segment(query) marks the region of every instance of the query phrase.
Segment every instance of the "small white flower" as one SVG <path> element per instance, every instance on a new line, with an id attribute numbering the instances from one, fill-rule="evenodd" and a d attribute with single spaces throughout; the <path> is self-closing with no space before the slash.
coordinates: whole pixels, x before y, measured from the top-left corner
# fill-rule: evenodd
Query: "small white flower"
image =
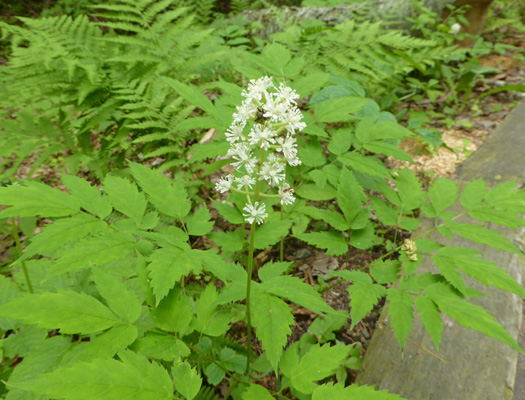
<path id="1" fill-rule="evenodd" d="M 220 178 L 219 182 L 216 183 L 216 190 L 221 193 L 224 193 L 230 190 L 232 186 L 233 182 L 233 175 L 230 174 L 230 175 Z"/>
<path id="2" fill-rule="evenodd" d="M 286 112 L 287 108 L 285 103 L 279 101 L 275 101 L 271 96 L 264 105 L 263 103 L 263 108 L 265 112 L 263 115 L 264 117 L 269 118 L 273 121 L 277 121 L 281 120 L 283 116 Z"/>
<path id="3" fill-rule="evenodd" d="M 294 200 L 295 202 L 295 198 L 293 195 L 293 188 L 292 188 L 285 182 L 282 187 L 279 188 L 278 194 L 281 200 L 281 204 L 284 205 L 288 205 L 293 204 Z"/>
<path id="4" fill-rule="evenodd" d="M 454 34 L 452 35 L 457 35 L 461 30 L 462 26 L 458 23 L 454 23 L 450 28 L 450 33 Z"/>
<path id="5" fill-rule="evenodd" d="M 232 143 L 236 143 L 238 140 L 243 138 L 243 132 L 244 126 L 242 125 L 232 124 L 227 130 L 225 133 L 228 142 Z"/>
<path id="6" fill-rule="evenodd" d="M 289 108 L 287 112 L 282 116 L 281 122 L 287 123 L 286 127 L 287 131 L 291 134 L 295 134 L 296 131 L 300 131 L 306 127 L 306 124 L 303 122 L 301 122 L 302 116 L 303 118 L 301 111 L 296 107 L 292 107 L 294 108 Z"/>
<path id="7" fill-rule="evenodd" d="M 258 145 L 265 150 L 269 149 L 270 144 L 275 144 L 275 138 L 274 140 L 275 132 L 271 127 L 267 125 L 255 124 L 253 128 L 249 133 L 250 139 L 249 141 L 250 145 Z"/>
<path id="8" fill-rule="evenodd" d="M 263 77 L 255 81 L 256 80 L 251 80 L 248 86 L 248 92 L 244 91 L 240 94 L 248 99 L 252 100 L 253 99 L 261 100 L 263 95 L 267 98 L 267 89 L 273 87 L 273 83 L 271 77 Z"/>
<path id="9" fill-rule="evenodd" d="M 276 150 L 282 152 L 284 157 L 291 166 L 296 166 L 301 164 L 300 160 L 297 156 L 297 144 L 295 138 L 288 134 L 285 139 L 281 137 L 276 140 L 281 146 Z"/>
<path id="10" fill-rule="evenodd" d="M 277 162 L 271 162 L 265 161 L 262 166 L 259 172 L 260 177 L 258 178 L 261 180 L 266 180 L 270 185 L 275 186 L 279 185 L 280 182 L 284 180 L 285 176 L 284 171 L 284 164 Z"/>
<path id="11" fill-rule="evenodd" d="M 233 114 L 234 119 L 234 123 L 239 123 L 244 126 L 247 120 L 254 117 L 257 110 L 257 106 L 250 101 L 246 101 L 241 104 L 241 106 L 237 107 L 237 113 Z"/>
<path id="12" fill-rule="evenodd" d="M 282 83 L 280 83 L 280 85 L 278 89 L 277 88 L 279 98 L 284 100 L 286 104 L 296 104 L 295 100 L 299 98 L 299 96 L 294 90 L 289 87 L 287 87 Z"/>
<path id="13" fill-rule="evenodd" d="M 238 185 L 238 189 L 240 190 L 244 188 L 247 188 L 252 189 L 252 186 L 256 183 L 255 179 L 249 176 L 249 175 L 245 175 L 240 178 L 235 178 L 235 181 Z"/>
<path id="14" fill-rule="evenodd" d="M 251 149 L 246 143 L 242 142 L 240 143 L 234 143 L 228 151 L 227 155 L 233 158 L 236 162 L 231 163 L 237 170 L 242 166 L 244 166 L 246 170 L 251 175 L 254 171 L 257 163 L 257 159 L 252 156 Z"/>
<path id="15" fill-rule="evenodd" d="M 254 205 L 250 204 L 246 204 L 246 206 L 242 209 L 247 213 L 242 213 L 246 221 L 251 224 L 255 221 L 260 225 L 268 215 L 266 212 L 266 208 L 264 203 L 259 204 L 259 202 L 255 202 Z"/>

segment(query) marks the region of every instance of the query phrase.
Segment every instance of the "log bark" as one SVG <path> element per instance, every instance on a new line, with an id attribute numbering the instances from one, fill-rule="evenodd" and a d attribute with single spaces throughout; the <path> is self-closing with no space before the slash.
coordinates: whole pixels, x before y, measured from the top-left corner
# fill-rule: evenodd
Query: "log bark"
<path id="1" fill-rule="evenodd" d="M 376 389 L 386 389 L 409 400 L 459 400 L 472 399 L 481 400 L 512 400 L 518 353 L 506 345 L 470 329 L 465 329 L 448 317 L 444 317 L 444 331 L 438 353 L 420 319 L 416 319 L 402 356 L 397 341 L 390 326 L 388 314 L 384 309 L 357 378 L 357 384 L 376 385 Z M 525 146 L 525 102 L 522 102 L 504 121 L 481 148 L 476 151 L 458 170 L 455 179 L 461 184 L 481 177 L 491 186 L 504 181 L 516 181 L 521 188 L 525 182 L 525 171 L 523 167 L 523 157 Z M 522 322 L 522 299 L 510 293 L 486 287 L 471 279 L 464 279 L 468 285 L 489 295 L 471 301 L 483 307 L 501 323 L 514 339 L 518 338 Z M 519 282 L 525 265 L 525 257 L 498 250 L 484 245 L 474 243 L 457 236 L 447 242 L 436 236 L 430 238 L 448 245 L 473 248 L 483 253 L 482 258 L 492 261 L 505 270 Z M 519 249 L 525 251 L 525 229 L 513 230 L 492 224 L 486 224 L 487 228 L 496 230 L 514 242 Z M 426 258 L 420 266 L 419 272 L 436 271 L 430 259 Z M 432 226 L 431 221 L 426 219 L 420 233 Z M 461 222 L 473 222 L 464 218 Z"/>

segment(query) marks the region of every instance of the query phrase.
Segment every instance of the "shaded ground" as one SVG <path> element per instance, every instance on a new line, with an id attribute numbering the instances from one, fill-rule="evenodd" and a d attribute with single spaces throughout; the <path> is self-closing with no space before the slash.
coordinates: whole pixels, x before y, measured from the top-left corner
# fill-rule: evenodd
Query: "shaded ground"
<path id="1" fill-rule="evenodd" d="M 514 92 L 501 92 L 486 97 L 477 104 L 477 110 L 468 108 L 454 118 L 456 122 L 448 129 L 440 119 L 433 120 L 432 126 L 443 132 L 442 139 L 453 152 L 443 147 L 432 152 L 424 145 L 417 141 L 411 140 L 405 141 L 401 146 L 412 155 L 416 165 L 406 165 L 419 173 L 423 176 L 429 177 L 428 171 L 435 176 L 450 176 L 454 173 L 456 166 L 466 158 L 470 152 L 476 150 L 499 124 L 517 102 L 523 98 L 522 93 Z M 364 267 L 382 254 L 383 250 L 380 246 L 372 251 L 353 250 L 346 256 L 337 258 L 329 256 L 301 242 L 289 239 L 285 251 L 285 260 L 293 262 L 296 268 L 293 274 L 316 286 L 318 277 L 322 277 L 332 270 L 358 269 Z M 476 87 L 472 97 L 475 98 L 490 90 L 506 84 L 513 85 L 523 83 L 525 76 L 524 67 L 517 62 L 511 50 L 505 55 L 495 54 L 482 59 L 482 65 L 500 68 L 501 73 L 480 82 Z M 354 343 L 362 348 L 362 356 L 367 348 L 379 317 L 380 307 L 376 308 L 353 329 L 350 329 L 350 320 L 337 334 L 337 339 L 347 343 Z M 349 284 L 342 284 L 329 289 L 323 296 L 329 305 L 338 310 L 348 310 L 350 306 L 346 289 Z M 315 316 L 307 310 L 299 309 L 295 312 L 297 325 L 293 328 L 291 341 L 296 341 L 306 333 Z M 516 399 L 525 398 L 525 358 L 520 356 L 517 374 L 516 393 Z M 444 98 L 438 98 L 435 103 L 428 101 L 410 105 L 415 111 L 440 111 L 444 104 Z M 8 254 L 15 244 L 10 237 L 0 232 L 0 263 L 8 258 Z M 506 39 L 499 41 L 525 49 L 525 34 L 511 33 Z M 47 182 L 56 182 L 57 178 L 56 171 L 47 167 L 36 171 L 35 175 Z M 276 248 L 258 255 L 261 264 L 264 259 L 279 258 Z M 30 168 L 22 167 L 17 176 L 18 180 L 27 177 Z M 522 347 L 525 347 L 525 320 L 520 338 Z M 404 163 L 399 163 L 389 160 L 392 167 L 402 167 Z M 239 327 L 238 335 L 243 336 L 242 327 Z M 265 383 L 271 387 L 274 383 L 269 381 Z"/>

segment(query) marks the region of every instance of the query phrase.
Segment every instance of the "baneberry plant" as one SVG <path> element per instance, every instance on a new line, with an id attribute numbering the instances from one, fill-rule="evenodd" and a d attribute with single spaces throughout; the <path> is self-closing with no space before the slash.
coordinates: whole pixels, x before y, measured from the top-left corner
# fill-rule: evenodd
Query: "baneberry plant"
<path id="1" fill-rule="evenodd" d="M 347 321 L 347 313 L 333 310 L 312 286 L 287 273 L 293 264 L 282 261 L 264 263 L 253 277 L 253 252 L 275 245 L 292 230 L 295 237 L 339 257 L 353 247 L 365 250 L 385 242 L 380 236 L 378 221 L 394 230 L 413 230 L 419 225 L 419 211 L 436 221 L 432 229 L 449 238 L 453 233 L 509 252 L 520 253 L 514 244 L 497 233 L 461 219 L 465 214 L 476 220 L 518 227 L 524 224 L 525 192 L 508 183 L 489 189 L 482 180 L 467 183 L 461 192 L 453 180 L 437 179 L 426 193 L 414 174 L 407 170 L 391 171 L 374 154 L 409 157 L 395 146 L 395 141 L 411 133 L 362 95 L 318 98 L 306 120 L 312 126 L 305 127 L 296 104 L 298 94 L 283 84 L 275 87 L 271 78 L 251 81 L 224 137 L 234 174 L 222 176 L 215 186 L 226 202 L 212 202 L 221 217 L 240 227 L 230 232 L 216 232 L 208 207 L 192 202 L 181 174 L 171 178 L 131 161 L 128 170 L 105 177 L 100 189 L 77 177 L 63 174 L 61 178 L 67 192 L 30 180 L 0 189 L 0 218 L 41 217 L 41 232 L 25 242 L 25 252 L 0 277 L 0 330 L 13 333 L 1 342 L 6 357 L 24 357 L 6 380 L 10 396 L 76 399 L 192 399 L 209 394 L 207 387 L 229 382 L 227 397 L 243 400 L 281 398 L 321 399 L 332 398 L 400 398 L 368 387 L 345 386 L 347 367 L 358 368 L 358 348 L 338 342 L 333 333 Z M 424 234 L 402 244 L 387 241 L 388 253 L 361 270 L 341 270 L 328 277 L 330 286 L 349 281 L 352 326 L 359 322 L 384 295 L 388 299 L 391 325 L 402 348 L 417 310 L 437 348 L 441 338 L 443 313 L 522 352 L 517 343 L 485 310 L 468 302 L 468 298 L 480 294 L 467 286 L 461 272 L 486 284 L 524 296 L 524 289 L 510 276 L 472 250 L 460 249 L 427 239 Z M 296 305 L 304 307 L 318 316 L 307 335 L 288 345 Z M 168 82 L 218 121 L 227 120 L 221 109 L 194 88 L 172 81 Z M 434 273 L 417 273 L 422 257 L 431 257 L 438 270 Z M 196 238 L 206 236 L 220 248 L 195 247 Z M 251 337 L 252 326 L 263 349 L 255 360 Z M 274 374 L 277 385 L 269 388 L 256 383 L 268 374 Z M 30 293 L 21 263 L 26 265 L 34 293 Z M 459 198 L 463 211 L 449 210 Z"/>

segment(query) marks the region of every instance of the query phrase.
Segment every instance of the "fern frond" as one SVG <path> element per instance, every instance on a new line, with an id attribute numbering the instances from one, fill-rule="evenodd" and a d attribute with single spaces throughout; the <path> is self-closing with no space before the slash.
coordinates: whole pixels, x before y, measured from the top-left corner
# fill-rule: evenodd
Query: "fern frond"
<path id="1" fill-rule="evenodd" d="M 148 7 L 143 14 L 145 19 L 150 23 L 154 21 L 158 14 L 162 12 L 162 11 L 166 11 L 170 6 L 174 5 L 174 1 L 172 0 L 162 0 L 158 2 L 152 2 L 154 3 L 148 6 Z"/>
<path id="2" fill-rule="evenodd" d="M 144 155 L 145 159 L 162 156 L 168 154 L 170 154 L 176 152 L 180 152 L 180 146 L 172 145 L 170 146 L 164 146 L 160 148 L 150 152 Z"/>

